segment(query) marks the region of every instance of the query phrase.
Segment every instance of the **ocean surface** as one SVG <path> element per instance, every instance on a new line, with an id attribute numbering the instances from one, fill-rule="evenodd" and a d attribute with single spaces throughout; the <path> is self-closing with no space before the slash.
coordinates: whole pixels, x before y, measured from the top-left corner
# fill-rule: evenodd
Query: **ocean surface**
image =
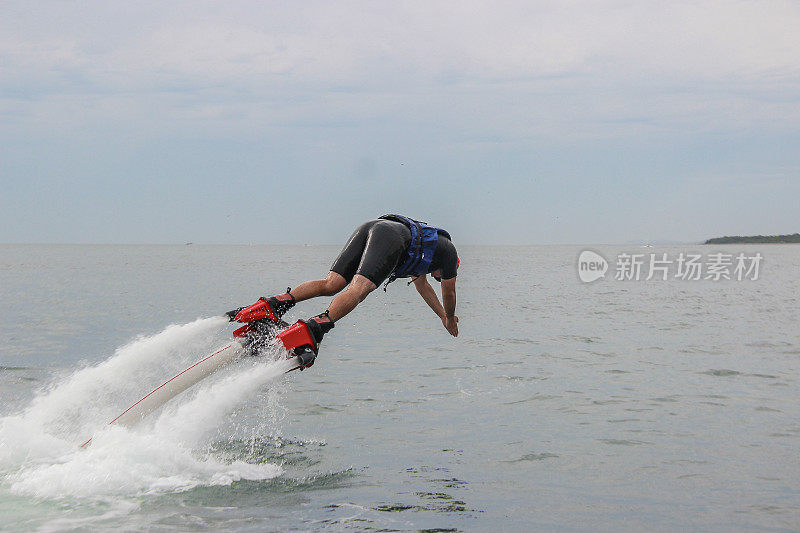
<path id="1" fill-rule="evenodd" d="M 272 354 L 240 360 L 188 390 L 132 428 L 106 427 L 108 421 L 168 377 L 227 343 L 233 327 L 215 315 L 325 274 L 339 249 L 331 246 L 172 246 L 0 245 L 0 531 L 800 531 L 800 245 L 660 246 L 591 246 L 612 264 L 621 254 L 741 253 L 764 256 L 756 279 L 647 279 L 616 280 L 613 263 L 603 279 L 583 284 L 577 273 L 581 246 L 462 247 L 458 284 L 459 337 L 452 339 L 415 291 L 401 280 L 373 293 L 327 335 L 313 368 L 279 376 Z M 301 303 L 288 314 L 289 321 L 323 312 L 330 297 Z M 85 451 L 77 445 L 94 434 L 94 443 Z"/>

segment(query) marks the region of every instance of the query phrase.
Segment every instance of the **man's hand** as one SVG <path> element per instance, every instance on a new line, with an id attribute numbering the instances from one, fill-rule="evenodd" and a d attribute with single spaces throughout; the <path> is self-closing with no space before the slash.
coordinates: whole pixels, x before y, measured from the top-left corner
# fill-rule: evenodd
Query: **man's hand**
<path id="1" fill-rule="evenodd" d="M 452 336 L 457 337 L 458 335 L 458 319 L 457 315 L 452 317 L 444 317 L 441 319 L 444 326 L 447 330 Z"/>

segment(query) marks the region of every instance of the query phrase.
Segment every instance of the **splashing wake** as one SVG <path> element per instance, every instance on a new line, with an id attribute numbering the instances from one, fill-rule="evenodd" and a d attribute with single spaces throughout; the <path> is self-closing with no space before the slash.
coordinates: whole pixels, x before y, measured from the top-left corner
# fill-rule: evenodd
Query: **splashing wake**
<path id="1" fill-rule="evenodd" d="M 223 329 L 227 322 L 224 318 L 206 318 L 182 325 L 171 325 L 156 335 L 138 338 L 117 350 L 111 358 L 99 364 L 78 370 L 39 393 L 21 413 L 0 418 L 0 477 L 11 493 L 40 498 L 125 496 L 188 490 L 199 485 L 225 485 L 241 479 L 264 480 L 280 475 L 283 469 L 267 462 L 254 464 L 215 455 L 209 451 L 204 440 L 226 415 L 288 369 L 286 360 L 266 361 L 260 357 L 238 361 L 185 392 L 132 428 L 106 425 L 122 410 L 167 378 L 224 342 Z M 80 450 L 77 445 L 94 433 L 92 447 Z"/>

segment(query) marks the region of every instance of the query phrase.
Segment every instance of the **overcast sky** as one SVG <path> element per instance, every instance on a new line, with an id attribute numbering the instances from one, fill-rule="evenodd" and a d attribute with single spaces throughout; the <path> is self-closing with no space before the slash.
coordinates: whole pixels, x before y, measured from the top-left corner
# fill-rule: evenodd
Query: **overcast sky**
<path id="1" fill-rule="evenodd" d="M 399 212 L 446 227 L 457 243 L 601 243 L 695 241 L 718 235 L 794 233 L 800 226 L 800 1 L 676 1 L 381 2 L 0 1 L 0 242 L 201 243 L 343 243 L 357 224 L 386 212 Z"/>

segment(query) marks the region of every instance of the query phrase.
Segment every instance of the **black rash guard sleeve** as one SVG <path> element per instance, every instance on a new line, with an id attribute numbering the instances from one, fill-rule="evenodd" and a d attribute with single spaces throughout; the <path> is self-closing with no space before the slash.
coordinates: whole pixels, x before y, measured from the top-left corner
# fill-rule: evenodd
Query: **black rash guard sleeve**
<path id="1" fill-rule="evenodd" d="M 457 264 L 458 258 L 456 249 L 450 240 L 439 233 L 437 244 L 429 270 L 429 273 L 441 268 L 442 272 L 442 279 L 451 279 L 457 276 Z"/>

